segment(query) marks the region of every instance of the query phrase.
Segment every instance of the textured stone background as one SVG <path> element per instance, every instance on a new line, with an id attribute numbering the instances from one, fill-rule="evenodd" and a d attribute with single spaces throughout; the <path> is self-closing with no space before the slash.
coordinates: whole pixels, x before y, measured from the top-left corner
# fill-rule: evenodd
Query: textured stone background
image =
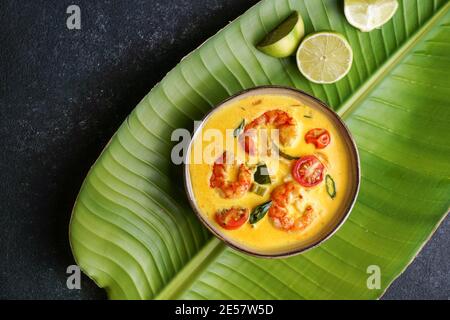
<path id="1" fill-rule="evenodd" d="M 45 1 L 25 1 L 3 0 L 0 4 L 0 19 L 2 26 L 0 39 L 0 298 L 96 299 L 105 297 L 105 293 L 84 276 L 81 290 L 69 290 L 65 287 L 67 266 L 74 263 L 68 245 L 67 230 L 71 209 L 83 178 L 103 147 L 126 116 L 140 100 L 179 60 L 257 1 L 226 0 L 82 1 L 51 0 Z M 450 223 L 448 218 L 419 256 L 401 277 L 394 283 L 384 297 L 392 299 L 418 298 L 435 299 L 448 299 L 450 295 L 450 262 L 449 253 Z M 71 4 L 80 5 L 82 13 L 82 30 L 76 31 L 66 29 L 66 7 Z"/>

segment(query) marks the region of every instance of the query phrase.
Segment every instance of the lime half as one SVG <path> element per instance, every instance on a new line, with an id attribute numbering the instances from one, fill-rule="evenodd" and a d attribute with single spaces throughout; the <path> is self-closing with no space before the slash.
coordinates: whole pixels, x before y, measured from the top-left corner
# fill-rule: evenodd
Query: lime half
<path id="1" fill-rule="evenodd" d="M 322 84 L 333 83 L 343 78 L 349 71 L 352 65 L 353 55 L 352 49 L 346 39 L 340 34 L 332 32 L 319 32 L 306 37 L 300 45 L 296 54 L 298 68 L 303 75 L 309 80 L 313 82 Z"/>
<path id="2" fill-rule="evenodd" d="M 344 5 L 344 12 L 347 19 L 350 24 L 364 32 L 368 32 L 376 28 L 380 27 L 392 18 L 398 8 L 398 4 L 397 0 L 345 0 Z"/>
<path id="3" fill-rule="evenodd" d="M 257 46 L 259 50 L 268 55 L 279 58 L 290 56 L 294 53 L 304 35 L 304 24 L 302 19 L 298 12 L 293 12 L 290 16 L 277 27 L 268 34 L 266 36 Z"/>

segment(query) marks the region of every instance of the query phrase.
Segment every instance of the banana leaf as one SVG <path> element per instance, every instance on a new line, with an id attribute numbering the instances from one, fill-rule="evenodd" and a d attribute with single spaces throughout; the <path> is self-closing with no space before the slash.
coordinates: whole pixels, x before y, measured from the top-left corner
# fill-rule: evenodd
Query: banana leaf
<path id="1" fill-rule="evenodd" d="M 343 12 L 343 1 L 327 0 L 265 0 L 257 4 L 186 57 L 142 100 L 117 131 L 85 179 L 74 208 L 70 225 L 70 241 L 75 260 L 85 273 L 113 299 L 370 299 L 379 298 L 392 281 L 406 268 L 448 212 L 450 189 L 450 16 L 448 0 L 404 0 L 391 21 L 378 30 L 363 34 L 347 24 Z M 361 157 L 362 175 L 360 194 L 348 220 L 335 236 L 320 246 L 303 254 L 285 259 L 261 259 L 238 253 L 211 236 L 200 223 L 189 206 L 183 189 L 181 169 L 170 162 L 171 132 L 176 128 L 192 128 L 193 120 L 199 119 L 218 102 L 243 89 L 267 83 L 295 87 L 317 96 L 340 114 L 355 137 Z M 335 30 L 347 37 L 354 51 L 354 64 L 349 75 L 334 85 L 314 85 L 300 75 L 293 58 L 275 59 L 261 53 L 253 47 L 266 33 L 282 21 L 293 10 L 299 10 L 305 22 L 306 33 L 324 30 Z M 367 286 L 371 265 L 380 267 L 381 282 L 379 287 Z"/>

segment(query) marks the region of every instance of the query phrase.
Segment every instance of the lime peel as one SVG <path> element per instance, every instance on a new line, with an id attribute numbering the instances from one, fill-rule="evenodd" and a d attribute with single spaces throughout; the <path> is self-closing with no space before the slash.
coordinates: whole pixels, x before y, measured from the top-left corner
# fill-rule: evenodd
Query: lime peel
<path id="1" fill-rule="evenodd" d="M 264 39 L 256 47 L 262 52 L 273 57 L 280 58 L 287 57 L 294 54 L 300 42 L 304 35 L 304 24 L 301 15 L 296 10 L 278 26 L 266 35 Z"/>

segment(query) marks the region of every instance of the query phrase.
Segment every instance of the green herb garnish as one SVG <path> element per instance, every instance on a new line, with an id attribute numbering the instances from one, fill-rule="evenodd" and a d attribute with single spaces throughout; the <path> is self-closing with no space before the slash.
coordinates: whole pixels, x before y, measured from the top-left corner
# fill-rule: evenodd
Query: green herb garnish
<path id="1" fill-rule="evenodd" d="M 287 154 L 280 150 L 276 143 L 273 143 L 273 148 L 275 152 L 276 152 L 282 157 L 288 160 L 296 160 L 300 158 L 301 157 L 290 156 L 292 155 Z"/>
<path id="2" fill-rule="evenodd" d="M 245 123 L 245 119 L 243 119 L 237 128 L 234 130 L 233 135 L 234 137 L 238 137 L 240 135 L 243 130 Z"/>
<path id="3" fill-rule="evenodd" d="M 254 208 L 250 215 L 249 222 L 252 224 L 254 224 L 261 220 L 266 214 L 268 211 L 271 205 L 272 201 L 268 201 Z"/>
<path id="4" fill-rule="evenodd" d="M 264 196 L 266 193 L 268 189 L 268 187 L 260 185 L 257 183 L 253 183 L 250 189 L 250 191 L 260 196 Z"/>
<path id="5" fill-rule="evenodd" d="M 268 169 L 266 164 L 262 163 L 264 164 L 261 164 L 257 165 L 254 175 L 254 181 L 259 184 L 270 184 L 271 182 Z"/>
<path id="6" fill-rule="evenodd" d="M 300 158 L 301 157 L 297 157 L 289 155 L 285 153 L 280 150 L 278 151 L 279 153 L 279 155 L 288 160 L 296 160 Z"/>
<path id="7" fill-rule="evenodd" d="M 335 198 L 336 194 L 336 190 L 335 183 L 332 177 L 331 176 L 327 174 L 325 178 L 326 189 L 329 196 L 333 199 Z"/>
<path id="8" fill-rule="evenodd" d="M 312 119 L 311 118 L 313 117 L 309 115 L 305 115 L 303 117 Z"/>

